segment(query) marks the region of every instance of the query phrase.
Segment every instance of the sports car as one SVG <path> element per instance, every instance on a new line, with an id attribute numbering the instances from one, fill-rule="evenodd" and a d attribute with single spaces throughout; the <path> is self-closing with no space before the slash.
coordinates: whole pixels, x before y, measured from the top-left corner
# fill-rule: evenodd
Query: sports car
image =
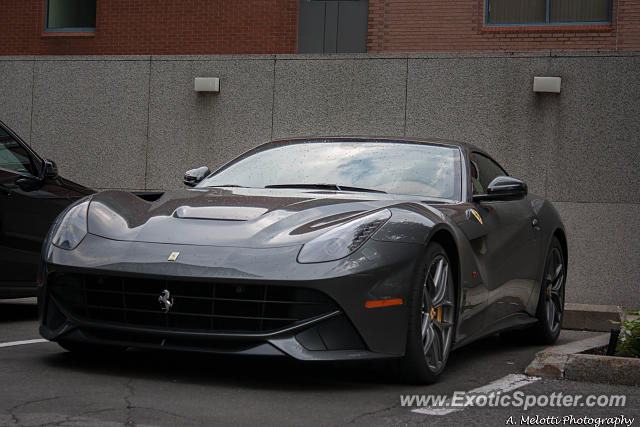
<path id="1" fill-rule="evenodd" d="M 434 139 L 335 137 L 292 139 L 269 142 L 247 152 L 211 173 L 206 166 L 186 172 L 184 183 L 190 188 L 167 192 L 153 202 L 122 191 L 104 191 L 77 201 L 58 217 L 45 242 L 40 270 L 39 309 L 41 335 L 71 351 L 82 353 L 138 347 L 251 355 L 287 356 L 312 361 L 391 358 L 409 382 L 433 383 L 444 369 L 452 349 L 497 332 L 518 329 L 537 342 L 554 343 L 562 323 L 568 246 L 560 216 L 549 201 L 528 192 L 525 182 L 511 176 L 483 150 L 466 143 Z"/>

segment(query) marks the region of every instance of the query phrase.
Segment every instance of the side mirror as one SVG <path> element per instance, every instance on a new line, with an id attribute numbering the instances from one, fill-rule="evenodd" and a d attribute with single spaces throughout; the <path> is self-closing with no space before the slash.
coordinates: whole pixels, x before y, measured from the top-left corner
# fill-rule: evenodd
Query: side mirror
<path id="1" fill-rule="evenodd" d="M 15 182 L 18 187 L 23 191 L 28 192 L 37 190 L 42 187 L 44 182 L 43 179 L 36 177 L 26 176 L 22 176 L 17 178 Z"/>
<path id="2" fill-rule="evenodd" d="M 520 179 L 508 176 L 498 176 L 492 180 L 488 186 L 486 194 L 474 195 L 474 200 L 478 201 L 489 200 L 500 200 L 524 197 L 528 192 L 527 184 Z"/>
<path id="3" fill-rule="evenodd" d="M 51 160 L 46 159 L 44 160 L 43 171 L 43 178 L 46 179 L 53 179 L 51 180 L 58 178 L 59 175 L 57 166 L 55 162 Z"/>
<path id="4" fill-rule="evenodd" d="M 198 168 L 189 170 L 185 172 L 183 182 L 186 186 L 193 187 L 203 180 L 204 178 L 210 174 L 209 167 L 203 166 Z"/>
<path id="5" fill-rule="evenodd" d="M 59 176 L 57 167 L 54 161 L 46 159 L 43 162 L 43 167 L 40 176 L 22 176 L 16 179 L 16 184 L 21 190 L 29 192 L 30 191 L 34 191 L 40 189 L 48 179 L 53 180 Z"/>

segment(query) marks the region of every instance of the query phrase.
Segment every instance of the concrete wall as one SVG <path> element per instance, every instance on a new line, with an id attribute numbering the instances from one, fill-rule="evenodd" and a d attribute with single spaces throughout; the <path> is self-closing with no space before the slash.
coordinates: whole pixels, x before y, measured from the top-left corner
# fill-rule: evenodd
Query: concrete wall
<path id="1" fill-rule="evenodd" d="M 526 179 L 532 191 L 552 199 L 563 217 L 569 234 L 570 256 L 567 298 L 570 302 L 617 304 L 629 309 L 640 307 L 639 279 L 640 241 L 635 235 L 640 229 L 640 176 L 635 170 L 640 162 L 640 53 L 546 53 L 496 54 L 335 55 L 64 57 L 0 57 L 0 118 L 17 131 L 41 153 L 56 160 L 64 176 L 96 188 L 159 189 L 180 188 L 183 170 L 205 164 L 215 167 L 257 144 L 274 138 L 305 135 L 373 134 L 378 135 L 433 136 L 470 141 L 492 152 L 511 174 Z M 533 94 L 532 81 L 535 75 L 562 76 L 562 94 Z M 197 76 L 221 77 L 221 94 L 200 94 L 193 92 L 193 78 Z"/>

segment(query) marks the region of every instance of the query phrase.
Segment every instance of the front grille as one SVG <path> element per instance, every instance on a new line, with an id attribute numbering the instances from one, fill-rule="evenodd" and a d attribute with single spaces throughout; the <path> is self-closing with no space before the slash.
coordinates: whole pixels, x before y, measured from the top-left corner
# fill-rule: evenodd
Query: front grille
<path id="1" fill-rule="evenodd" d="M 53 274 L 48 279 L 48 286 L 52 294 L 63 307 L 76 317 L 131 326 L 151 327 L 171 330 L 256 333 L 274 331 L 337 310 L 335 303 L 326 295 L 316 290 L 298 287 L 261 284 L 240 284 L 198 281 L 172 280 L 81 274 Z M 162 311 L 164 304 L 158 300 L 165 290 L 169 292 L 174 304 L 167 314 Z"/>

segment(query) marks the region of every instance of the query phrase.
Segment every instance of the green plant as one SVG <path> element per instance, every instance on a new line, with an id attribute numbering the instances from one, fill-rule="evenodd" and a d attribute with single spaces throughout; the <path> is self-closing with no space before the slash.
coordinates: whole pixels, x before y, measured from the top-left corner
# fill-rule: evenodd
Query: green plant
<path id="1" fill-rule="evenodd" d="M 620 327 L 620 333 L 617 344 L 615 354 L 615 356 L 640 358 L 640 310 L 633 312 L 628 312 L 627 314 L 636 317 L 633 319 L 620 322 L 615 322 Z"/>

